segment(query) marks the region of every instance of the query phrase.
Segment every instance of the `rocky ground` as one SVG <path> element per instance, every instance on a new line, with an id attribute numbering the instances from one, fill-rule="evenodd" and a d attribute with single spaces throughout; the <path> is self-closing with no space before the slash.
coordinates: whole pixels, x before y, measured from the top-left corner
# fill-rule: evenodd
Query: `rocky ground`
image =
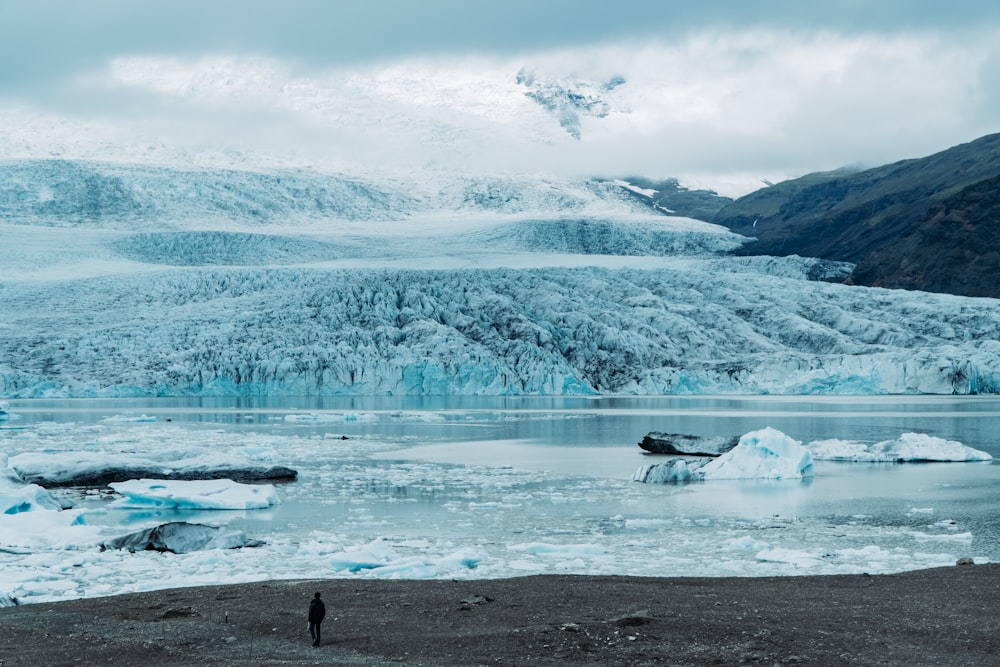
<path id="1" fill-rule="evenodd" d="M 759 578 L 659 578 L 551 576 L 465 581 L 390 581 L 355 579 L 288 581 L 187 588 L 0 609 L 0 665 L 237 665 L 653 665 L 1000 665 L 1000 564 L 959 566 L 890 575 Z M 313 648 L 306 633 L 306 610 L 314 591 L 321 590 L 328 609 L 321 647 Z"/>

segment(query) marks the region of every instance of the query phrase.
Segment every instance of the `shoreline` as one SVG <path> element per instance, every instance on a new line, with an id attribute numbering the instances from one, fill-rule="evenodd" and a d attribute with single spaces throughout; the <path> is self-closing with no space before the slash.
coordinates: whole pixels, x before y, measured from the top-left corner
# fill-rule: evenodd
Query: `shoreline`
<path id="1" fill-rule="evenodd" d="M 344 579 L 279 580 L 173 589 L 48 603 L 36 603 L 0 609 L 0 665 L 133 663 L 146 665 L 239 664 L 284 665 L 335 663 L 345 665 L 607 665 L 818 664 L 989 665 L 1000 655 L 1000 564 L 954 566 L 881 575 L 823 575 L 713 578 L 544 575 L 488 580 L 408 580 Z M 321 591 L 327 607 L 322 646 L 313 648 L 305 631 L 307 607 L 314 591 Z"/>

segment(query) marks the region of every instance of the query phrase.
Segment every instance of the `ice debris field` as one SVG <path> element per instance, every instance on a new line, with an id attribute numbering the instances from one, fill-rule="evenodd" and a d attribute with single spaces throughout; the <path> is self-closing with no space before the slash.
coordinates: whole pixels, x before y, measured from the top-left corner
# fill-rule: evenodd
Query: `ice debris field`
<path id="1" fill-rule="evenodd" d="M 879 444 L 828 440 L 804 445 L 772 427 L 745 434 L 736 448 L 718 458 L 686 463 L 699 484 L 640 484 L 627 479 L 580 477 L 494 465 L 443 465 L 399 458 L 399 443 L 206 429 L 121 418 L 88 425 L 48 423 L 4 431 L 0 456 L 0 604 L 27 603 L 182 586 L 281 578 L 350 577 L 429 578 L 487 578 L 539 573 L 718 576 L 888 572 L 952 564 L 972 546 L 972 533 L 932 508 L 912 507 L 906 514 L 917 522 L 890 524 L 873 515 L 821 516 L 669 514 L 646 506 L 667 494 L 748 480 L 790 493 L 810 479 L 821 459 L 989 461 L 991 455 L 941 438 L 909 433 Z M 100 467 L 102 455 L 110 467 L 129 457 L 156 461 L 172 470 L 206 471 L 222 458 L 299 467 L 300 479 L 288 484 L 239 484 L 227 479 L 194 481 L 136 480 L 110 484 L 111 490 L 50 490 L 21 480 L 21 465 L 37 477 L 65 475 L 67 466 Z M 175 537 L 173 551 L 107 547 L 115 538 L 168 521 L 191 523 L 226 529 L 220 536 Z M 677 482 L 677 474 L 655 476 L 656 466 L 643 466 L 634 476 L 645 481 Z M 312 417 L 334 421 L 358 417 L 344 414 Z M 744 493 L 745 487 L 719 486 L 722 493 Z M 433 414 L 400 416 L 433 422 Z M 287 507 L 292 513 L 283 520 L 277 514 Z M 524 526 L 525 513 L 532 515 L 532 526 Z M 253 533 L 245 540 L 240 526 Z"/>

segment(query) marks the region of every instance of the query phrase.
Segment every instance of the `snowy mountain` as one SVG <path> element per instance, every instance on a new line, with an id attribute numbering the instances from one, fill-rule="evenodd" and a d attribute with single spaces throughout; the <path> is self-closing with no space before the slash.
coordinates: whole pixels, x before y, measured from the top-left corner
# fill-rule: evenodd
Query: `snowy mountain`
<path id="1" fill-rule="evenodd" d="M 735 257 L 748 239 L 709 223 L 665 215 L 626 181 L 546 181 L 527 177 L 364 179 L 307 171 L 187 170 L 164 166 L 33 160 L 0 164 L 0 304 L 0 397 L 193 395 L 691 393 L 971 393 L 1000 391 L 1000 310 L 994 300 L 839 285 L 853 265 L 798 257 Z"/>

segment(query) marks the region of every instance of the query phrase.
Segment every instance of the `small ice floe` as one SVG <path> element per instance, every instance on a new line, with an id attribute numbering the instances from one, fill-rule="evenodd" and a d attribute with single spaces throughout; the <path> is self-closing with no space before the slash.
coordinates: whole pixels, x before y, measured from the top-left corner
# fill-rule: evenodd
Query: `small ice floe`
<path id="1" fill-rule="evenodd" d="M 117 423 L 153 423 L 157 421 L 156 417 L 143 414 L 138 416 L 130 415 L 124 415 L 120 414 L 107 417 L 101 420 L 102 423 L 110 424 Z"/>
<path id="2" fill-rule="evenodd" d="M 431 556 L 401 556 L 385 539 L 377 539 L 367 544 L 347 549 L 332 555 L 329 562 L 334 570 L 356 573 L 365 572 L 379 578 L 408 579 L 427 579 L 439 577 L 452 572 L 475 569 L 481 560 L 477 554 L 467 549 L 460 550 L 450 554 Z"/>
<path id="3" fill-rule="evenodd" d="M 371 413 L 321 413 L 312 412 L 308 413 L 300 413 L 285 415 L 284 420 L 291 423 L 331 423 L 354 422 L 369 422 L 378 420 L 378 415 Z"/>
<path id="4" fill-rule="evenodd" d="M 63 509 L 62 504 L 52 496 L 50 492 L 38 485 L 25 482 L 10 465 L 6 454 L 0 453 L 0 515 L 12 515 L 41 509 L 57 511 Z"/>
<path id="5" fill-rule="evenodd" d="M 849 461 L 856 462 L 952 462 L 989 461 L 993 458 L 989 453 L 966 446 L 959 442 L 920 433 L 903 433 L 898 438 L 874 443 L 866 443 L 858 441 L 831 439 L 810 442 L 807 446 L 815 460 Z"/>
<path id="6" fill-rule="evenodd" d="M 111 488 L 125 497 L 114 502 L 115 507 L 134 509 L 150 508 L 165 509 L 193 509 L 231 510 L 260 509 L 278 504 L 279 500 L 274 486 L 269 484 L 263 485 L 241 484 L 228 479 L 187 481 L 171 481 L 147 479 L 140 479 L 110 484 Z"/>
<path id="7" fill-rule="evenodd" d="M 662 463 L 643 465 L 632 476 L 633 481 L 651 483 L 666 483 L 731 479 L 799 479 L 813 476 L 812 455 L 801 443 L 774 429 L 769 427 L 742 435 L 735 448 L 715 458 L 693 460 L 677 458 Z"/>
<path id="8" fill-rule="evenodd" d="M 64 510 L 61 503 L 47 490 L 38 485 L 25 483 L 9 465 L 7 455 L 0 453 L 0 550 L 17 552 L 24 549 L 53 548 L 67 548 L 89 542 L 96 536 L 97 530 L 86 525 L 81 512 Z"/>
<path id="9" fill-rule="evenodd" d="M 74 549 L 91 547 L 100 532 L 97 527 L 87 525 L 80 510 L 62 510 L 34 509 L 14 514 L 0 514 L 0 551 L 12 551 L 16 553 L 22 550 L 32 551 L 42 549 Z"/>

